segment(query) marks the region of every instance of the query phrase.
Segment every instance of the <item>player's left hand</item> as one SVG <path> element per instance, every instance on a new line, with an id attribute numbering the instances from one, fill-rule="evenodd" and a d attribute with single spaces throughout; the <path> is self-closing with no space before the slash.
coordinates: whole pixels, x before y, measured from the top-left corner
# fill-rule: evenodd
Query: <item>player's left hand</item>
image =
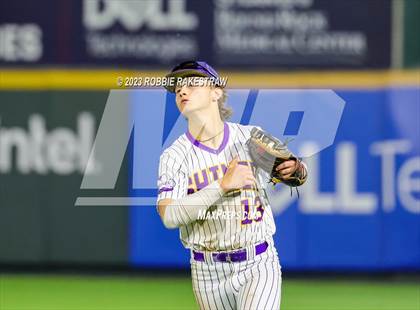
<path id="1" fill-rule="evenodd" d="M 277 166 L 275 170 L 279 172 L 282 176 L 282 178 L 286 180 L 290 178 L 295 172 L 298 166 L 297 163 L 297 161 L 293 160 L 287 160 Z"/>

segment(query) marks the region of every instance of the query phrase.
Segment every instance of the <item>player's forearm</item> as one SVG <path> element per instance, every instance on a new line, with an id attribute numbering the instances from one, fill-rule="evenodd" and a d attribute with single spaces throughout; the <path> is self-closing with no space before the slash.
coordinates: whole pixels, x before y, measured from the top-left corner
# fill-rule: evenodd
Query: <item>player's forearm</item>
<path id="1" fill-rule="evenodd" d="M 219 182 L 215 181 L 206 187 L 195 193 L 179 199 L 174 200 L 170 203 L 161 209 L 161 218 L 166 228 L 176 228 L 190 223 L 197 220 L 200 214 L 206 212 L 208 208 L 217 202 L 222 197 L 224 193 L 220 186 Z"/>

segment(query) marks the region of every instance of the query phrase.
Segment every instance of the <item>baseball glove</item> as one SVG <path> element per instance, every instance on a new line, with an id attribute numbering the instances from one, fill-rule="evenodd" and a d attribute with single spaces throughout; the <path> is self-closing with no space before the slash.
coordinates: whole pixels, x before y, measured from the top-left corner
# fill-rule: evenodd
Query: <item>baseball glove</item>
<path id="1" fill-rule="evenodd" d="M 302 185 L 306 180 L 307 176 L 306 169 L 302 167 L 302 163 L 300 159 L 295 156 L 287 147 L 287 143 L 282 143 L 281 141 L 267 133 L 255 127 L 251 130 L 251 136 L 247 143 L 250 155 L 256 166 L 261 168 L 265 171 L 270 174 L 271 179 L 268 181 L 274 184 L 280 183 L 280 182 L 292 187 L 296 187 Z M 297 168 L 290 178 L 284 180 L 282 176 L 276 169 L 278 165 L 287 160 L 295 160 L 297 163 Z"/>

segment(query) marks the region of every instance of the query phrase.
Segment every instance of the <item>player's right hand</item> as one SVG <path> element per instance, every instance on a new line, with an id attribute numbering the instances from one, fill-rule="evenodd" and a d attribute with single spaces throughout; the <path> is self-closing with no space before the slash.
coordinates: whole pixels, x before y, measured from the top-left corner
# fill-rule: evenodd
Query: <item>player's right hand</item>
<path id="1" fill-rule="evenodd" d="M 220 181 L 220 186 L 225 193 L 231 190 L 241 189 L 245 186 L 254 185 L 256 181 L 251 166 L 238 164 L 239 160 L 237 155 L 229 164 L 227 168 L 226 173 Z"/>

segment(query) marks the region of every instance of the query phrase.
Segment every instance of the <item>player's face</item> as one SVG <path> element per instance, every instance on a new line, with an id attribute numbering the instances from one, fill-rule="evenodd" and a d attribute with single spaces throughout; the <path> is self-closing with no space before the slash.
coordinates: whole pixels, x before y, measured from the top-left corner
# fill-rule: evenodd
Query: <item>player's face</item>
<path id="1" fill-rule="evenodd" d="M 197 113 L 199 111 L 207 111 L 213 108 L 217 108 L 217 103 L 214 107 L 214 97 L 218 95 L 215 94 L 215 89 L 210 86 L 197 86 L 186 83 L 185 84 L 175 88 L 176 99 L 176 103 L 178 108 L 183 115 L 187 117 L 193 113 Z"/>

